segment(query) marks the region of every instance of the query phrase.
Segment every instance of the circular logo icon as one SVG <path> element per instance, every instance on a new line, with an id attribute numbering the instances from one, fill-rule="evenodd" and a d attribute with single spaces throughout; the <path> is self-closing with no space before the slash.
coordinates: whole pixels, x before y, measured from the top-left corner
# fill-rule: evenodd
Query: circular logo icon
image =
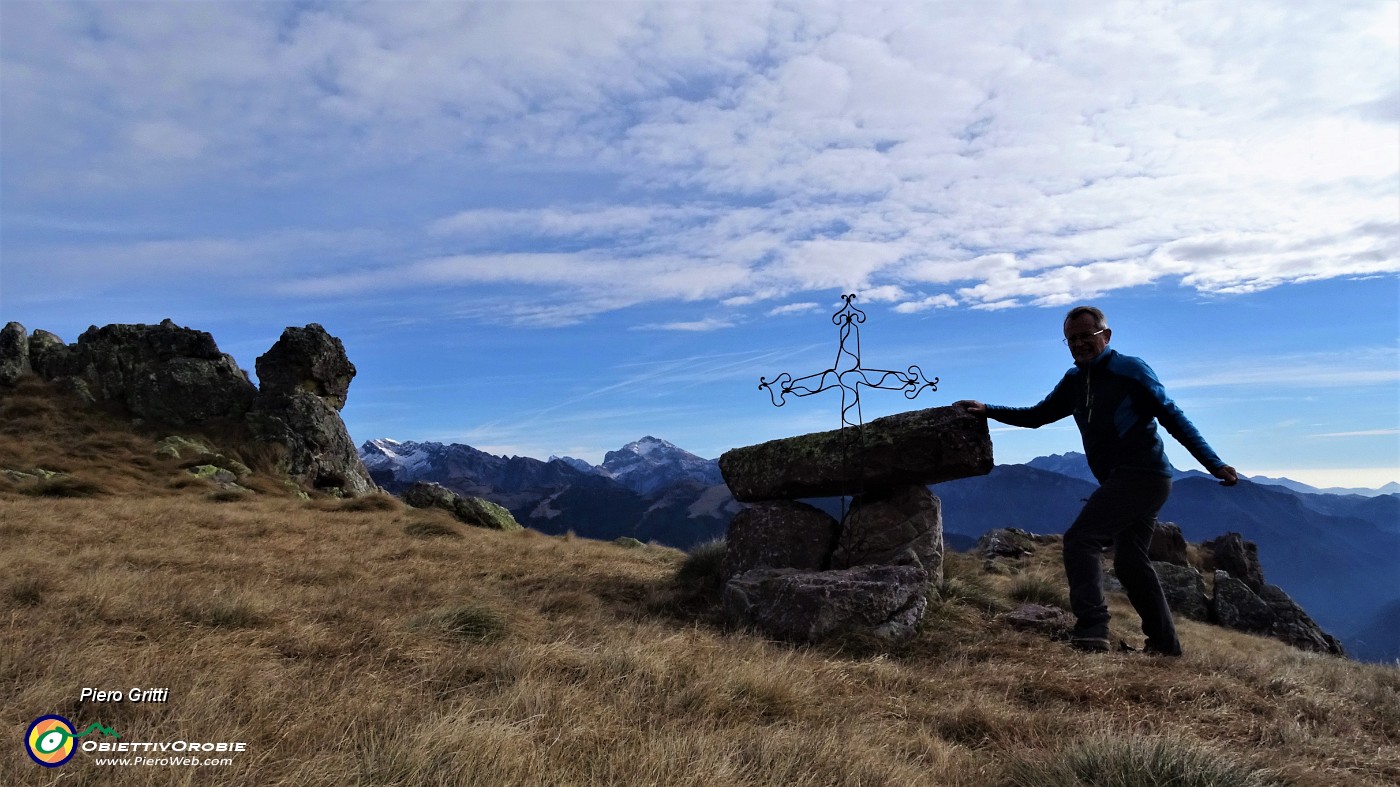
<path id="1" fill-rule="evenodd" d="M 56 715 L 46 715 L 35 720 L 31 725 L 26 735 L 27 750 L 31 758 L 44 767 L 57 767 L 67 762 L 75 754 L 74 731 L 73 726 L 66 718 Z"/>

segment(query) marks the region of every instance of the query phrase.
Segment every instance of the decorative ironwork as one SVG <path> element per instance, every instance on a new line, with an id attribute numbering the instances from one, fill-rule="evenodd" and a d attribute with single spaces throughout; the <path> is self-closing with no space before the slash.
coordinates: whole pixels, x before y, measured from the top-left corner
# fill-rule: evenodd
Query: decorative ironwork
<path id="1" fill-rule="evenodd" d="M 859 325 L 865 322 L 866 314 L 852 304 L 857 294 L 842 295 L 844 306 L 831 316 L 832 323 L 839 327 L 840 336 L 836 361 L 830 369 L 798 378 L 784 371 L 771 380 L 760 377 L 759 389 L 768 391 L 774 405 L 780 407 L 786 404 L 786 396 L 804 397 L 836 388 L 841 390 L 841 429 L 851 426 L 859 432 L 863 425 L 860 401 L 860 387 L 902 391 L 906 399 L 914 399 L 925 389 L 937 391 L 938 377 L 928 380 L 918 365 L 910 365 L 906 371 L 862 368 Z M 848 345 L 853 336 L 854 352 Z M 857 420 L 850 420 L 853 411 Z"/>

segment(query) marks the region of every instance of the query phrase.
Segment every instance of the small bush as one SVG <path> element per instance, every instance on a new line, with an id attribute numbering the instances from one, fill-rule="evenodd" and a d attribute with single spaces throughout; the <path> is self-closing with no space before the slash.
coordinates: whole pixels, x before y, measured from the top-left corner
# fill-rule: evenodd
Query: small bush
<path id="1" fill-rule="evenodd" d="M 407 535 L 419 538 L 453 538 L 458 539 L 463 538 L 462 533 L 451 525 L 439 522 L 426 520 L 412 522 L 405 526 L 404 531 Z"/>
<path id="2" fill-rule="evenodd" d="M 420 620 L 419 624 L 435 628 L 456 639 L 479 643 L 488 643 L 497 641 L 505 635 L 507 626 L 504 618 L 494 610 L 478 605 L 463 606 L 436 610 Z"/>
<path id="3" fill-rule="evenodd" d="M 7 596 L 15 603 L 22 606 L 37 606 L 42 603 L 44 595 L 49 589 L 49 583 L 42 578 L 26 577 L 14 581 L 7 587 Z"/>
<path id="4" fill-rule="evenodd" d="M 1068 597 L 1056 583 L 1043 577 L 1032 574 L 1027 574 L 1019 577 L 1015 580 L 1009 592 L 1010 599 L 1018 602 L 1058 607 L 1062 609 L 1069 609 Z"/>
<path id="5" fill-rule="evenodd" d="M 20 491 L 26 495 L 50 498 L 83 498 L 99 496 L 107 493 L 106 489 L 99 484 L 65 475 L 60 475 L 38 480 L 21 487 Z"/>
<path id="6" fill-rule="evenodd" d="M 722 539 L 716 539 L 693 547 L 678 570 L 674 580 L 677 585 L 691 590 L 719 592 L 723 579 L 723 566 L 728 544 Z"/>
<path id="7" fill-rule="evenodd" d="M 959 604 L 969 606 L 986 613 L 996 613 L 1008 611 L 1010 607 L 1005 598 L 1001 595 L 984 580 L 974 575 L 964 577 L 947 577 L 937 588 L 939 598 L 943 604 Z"/>
<path id="8" fill-rule="evenodd" d="M 1050 756 L 1013 760 L 1003 787 L 1267 787 L 1278 783 L 1265 772 L 1247 766 L 1197 744 L 1177 739 L 1133 737 L 1119 738 L 1101 737 L 1073 744 Z"/>

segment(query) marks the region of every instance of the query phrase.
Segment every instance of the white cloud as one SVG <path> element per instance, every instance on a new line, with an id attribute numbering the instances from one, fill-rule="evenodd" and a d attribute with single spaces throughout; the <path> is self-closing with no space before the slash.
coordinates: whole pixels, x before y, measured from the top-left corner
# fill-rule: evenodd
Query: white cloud
<path id="1" fill-rule="evenodd" d="M 684 321 L 664 323 L 656 323 L 637 326 L 636 330 L 655 330 L 697 332 L 706 332 L 733 327 L 732 321 L 715 318 L 707 318 L 702 320 L 692 321 Z"/>
<path id="2" fill-rule="evenodd" d="M 418 211 L 394 230 L 395 247 L 360 259 L 294 261 L 273 290 L 287 295 L 335 297 L 422 286 L 458 290 L 483 286 L 512 301 L 513 320 L 569 321 L 656 300 L 713 301 L 732 309 L 853 290 L 904 313 L 961 305 L 980 310 L 1050 306 L 1162 281 L 1224 296 L 1319 279 L 1400 273 L 1395 8 L 1383 3 L 1283 4 L 1252 0 L 1225 9 L 1189 4 L 1144 10 L 1138 2 L 955 4 L 756 2 L 746 3 L 377 3 L 319 6 L 260 4 L 11 4 L 1 34 L 6 197 L 23 201 L 79 192 L 120 202 L 133 194 L 159 193 L 172 202 L 229 184 L 303 199 L 359 227 L 389 227 L 382 215 Z M 368 193 L 344 193 L 341 184 L 384 172 L 461 183 L 464 196 L 408 194 L 403 205 L 382 206 Z M 156 260 L 151 244 L 204 242 L 186 237 L 141 239 L 115 255 Z M 953 285 L 951 294 L 914 298 L 920 285 Z M 201 259 L 230 259 L 218 249 L 204 248 Z M 6 256 L 30 263 L 13 245 Z"/>
<path id="3" fill-rule="evenodd" d="M 792 314 L 805 313 L 818 310 L 820 305 L 813 302 L 799 302 L 785 305 L 773 308 L 767 312 L 767 316 L 780 316 Z"/>

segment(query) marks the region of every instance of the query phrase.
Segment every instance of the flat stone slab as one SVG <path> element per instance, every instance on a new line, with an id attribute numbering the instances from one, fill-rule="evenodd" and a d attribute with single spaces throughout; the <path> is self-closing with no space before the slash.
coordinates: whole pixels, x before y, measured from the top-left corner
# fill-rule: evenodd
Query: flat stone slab
<path id="1" fill-rule="evenodd" d="M 993 451 L 986 421 L 951 405 L 896 414 L 866 423 L 860 435 L 852 428 L 786 438 L 728 451 L 718 459 L 721 472 L 734 498 L 742 502 L 851 495 L 917 484 L 924 485 L 989 473 L 993 466 Z"/>

